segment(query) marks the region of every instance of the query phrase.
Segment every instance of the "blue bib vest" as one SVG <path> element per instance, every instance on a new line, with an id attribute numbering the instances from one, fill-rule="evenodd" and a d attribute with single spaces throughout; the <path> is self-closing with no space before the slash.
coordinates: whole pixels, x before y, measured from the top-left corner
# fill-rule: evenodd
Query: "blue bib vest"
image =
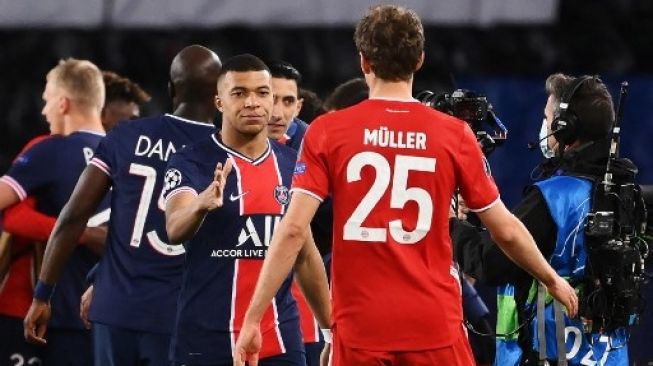
<path id="1" fill-rule="evenodd" d="M 591 208 L 592 183 L 585 179 L 563 175 L 555 176 L 535 184 L 542 194 L 557 228 L 557 238 L 554 250 L 548 261 L 558 274 L 574 283 L 582 283 L 587 257 L 584 234 L 587 215 Z M 628 366 L 627 334 L 624 328 L 608 334 L 585 334 L 582 322 L 579 318 L 569 319 L 565 313 L 564 320 L 565 325 L 564 334 L 568 365 L 605 365 L 609 366 L 620 365 Z M 498 288 L 498 304 L 497 333 L 504 334 L 512 332 L 519 327 L 513 285 L 508 284 Z M 517 342 L 518 332 L 497 338 L 497 348 L 495 365 L 499 366 L 519 365 L 524 351 Z M 551 297 L 547 295 L 545 311 L 546 353 L 548 360 L 557 360 L 557 353 L 554 311 Z M 538 320 L 535 316 L 528 325 L 530 328 L 532 351 L 539 351 L 538 332 Z M 537 281 L 533 281 L 526 304 L 526 314 L 536 310 Z"/>

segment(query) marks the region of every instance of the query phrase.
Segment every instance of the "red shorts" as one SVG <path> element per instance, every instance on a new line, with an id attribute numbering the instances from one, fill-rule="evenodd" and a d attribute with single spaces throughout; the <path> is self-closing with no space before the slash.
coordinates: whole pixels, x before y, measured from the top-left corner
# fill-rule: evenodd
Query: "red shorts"
<path id="1" fill-rule="evenodd" d="M 436 365 L 459 366 L 471 366 L 475 365 L 474 359 L 468 340 L 467 336 L 461 325 L 459 338 L 450 346 L 436 349 L 413 351 L 372 351 L 347 347 L 337 336 L 337 332 L 334 331 L 331 366 L 431 366 Z"/>

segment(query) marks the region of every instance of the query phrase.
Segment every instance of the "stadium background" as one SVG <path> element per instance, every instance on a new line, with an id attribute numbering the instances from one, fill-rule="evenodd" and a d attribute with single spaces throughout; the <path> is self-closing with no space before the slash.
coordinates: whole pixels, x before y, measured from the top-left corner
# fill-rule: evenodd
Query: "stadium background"
<path id="1" fill-rule="evenodd" d="M 139 83 L 154 98 L 142 110 L 143 116 L 169 111 L 166 86 L 170 61 L 181 48 L 192 43 L 202 44 L 216 51 L 223 60 L 232 55 L 249 52 L 268 60 L 285 60 L 295 65 L 304 75 L 303 86 L 324 97 L 339 83 L 361 74 L 352 37 L 354 23 L 373 1 L 363 0 L 276 0 L 272 1 L 212 0 L 0 0 L 0 173 L 5 172 L 16 153 L 33 136 L 48 132 L 47 125 L 40 114 L 45 73 L 62 57 L 88 58 L 103 69 L 115 71 Z M 548 74 L 559 71 L 571 74 L 600 74 L 617 100 L 620 81 L 627 80 L 631 86 L 623 123 L 622 155 L 630 157 L 640 168 L 640 183 L 653 184 L 653 123 L 650 111 L 653 95 L 653 2 L 645 0 L 581 0 L 573 1 L 551 0 L 526 1 L 516 0 L 408 0 L 398 2 L 416 9 L 424 21 L 427 41 L 425 67 L 416 75 L 415 90 L 449 91 L 456 87 L 471 89 L 486 94 L 509 131 L 508 141 L 489 158 L 504 201 L 510 206 L 518 201 L 522 187 L 530 182 L 529 173 L 541 158 L 539 151 L 527 151 L 526 144 L 538 136 L 545 102 L 544 79 Z M 653 327 L 653 305 L 649 305 L 647 330 Z"/>

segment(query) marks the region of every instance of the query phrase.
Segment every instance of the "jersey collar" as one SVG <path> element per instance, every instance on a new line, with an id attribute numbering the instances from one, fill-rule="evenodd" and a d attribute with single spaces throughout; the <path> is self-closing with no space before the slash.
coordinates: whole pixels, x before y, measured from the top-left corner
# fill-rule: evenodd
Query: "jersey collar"
<path id="1" fill-rule="evenodd" d="M 268 139 L 265 140 L 267 145 L 265 150 L 257 159 L 252 159 L 225 145 L 216 137 L 216 134 L 212 134 L 211 137 L 218 147 L 224 150 L 229 154 L 237 157 L 253 165 L 257 165 L 263 162 L 269 156 L 271 151 L 271 147 Z"/>
<path id="2" fill-rule="evenodd" d="M 399 98 L 381 97 L 371 97 L 367 100 L 377 100 L 386 101 L 401 102 L 416 103 L 420 103 L 418 99 L 412 98 L 406 98 L 408 99 L 403 98 Z"/>

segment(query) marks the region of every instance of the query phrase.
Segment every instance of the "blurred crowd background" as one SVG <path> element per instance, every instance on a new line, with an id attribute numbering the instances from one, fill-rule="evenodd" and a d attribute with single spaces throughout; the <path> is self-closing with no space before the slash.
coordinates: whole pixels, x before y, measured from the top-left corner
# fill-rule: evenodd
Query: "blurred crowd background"
<path id="1" fill-rule="evenodd" d="M 102 69 L 115 71 L 139 83 L 154 98 L 142 109 L 143 116 L 168 111 L 167 85 L 169 62 L 183 46 L 196 43 L 212 48 L 224 59 L 235 54 L 249 52 L 268 60 L 286 60 L 303 73 L 303 86 L 324 97 L 339 83 L 361 74 L 352 37 L 355 21 L 372 2 L 367 0 L 343 1 L 230 1 L 191 0 L 183 2 L 144 0 L 57 0 L 45 3 L 37 0 L 0 0 L 0 172 L 4 172 L 19 149 L 33 136 L 47 132 L 47 126 L 40 112 L 43 105 L 41 98 L 46 73 L 61 57 L 89 58 Z M 416 75 L 415 90 L 450 91 L 454 88 L 468 88 L 487 95 L 510 132 L 508 142 L 490 157 L 495 175 L 507 203 L 516 203 L 523 186 L 529 182 L 529 171 L 540 159 L 538 151 L 528 152 L 524 146 L 538 135 L 545 100 L 544 81 L 548 74 L 559 71 L 572 74 L 599 74 L 609 84 L 616 102 L 620 82 L 627 79 L 632 85 L 623 126 L 623 153 L 639 164 L 643 183 L 653 183 L 653 148 L 650 144 L 653 128 L 649 107 L 653 97 L 653 2 L 644 0 L 594 1 L 574 1 L 462 0 L 457 2 L 415 0 L 403 2 L 416 9 L 424 19 L 427 43 L 425 67 Z"/>
<path id="2" fill-rule="evenodd" d="M 212 48 L 223 59 L 239 53 L 252 53 L 266 60 L 286 60 L 303 73 L 303 87 L 324 97 L 339 83 L 361 74 L 353 41 L 354 23 L 373 1 L 363 0 L 276 0 L 272 1 L 212 0 L 0 0 L 0 174 L 5 172 L 15 155 L 30 138 L 48 131 L 46 122 L 40 113 L 46 72 L 61 58 L 72 57 L 92 60 L 102 69 L 115 71 L 139 83 L 153 98 L 142 110 L 142 116 L 169 111 L 167 95 L 168 70 L 171 59 L 184 46 L 196 43 Z M 471 89 L 486 95 L 509 130 L 508 141 L 491 155 L 490 161 L 504 200 L 510 205 L 518 201 L 523 187 L 530 182 L 530 171 L 541 159 L 540 151 L 527 151 L 527 142 L 536 140 L 540 129 L 545 101 L 544 80 L 549 73 L 599 74 L 609 86 L 616 104 L 620 82 L 626 80 L 631 84 L 623 123 L 622 155 L 629 157 L 640 167 L 640 183 L 653 185 L 653 117 L 650 110 L 653 98 L 653 0 L 543 0 L 533 1 L 511 0 L 406 0 L 398 2 L 416 9 L 424 21 L 427 41 L 425 67 L 416 75 L 415 91 L 429 89 L 437 93 L 460 88 Z M 649 305 L 649 324 L 652 312 Z"/>

